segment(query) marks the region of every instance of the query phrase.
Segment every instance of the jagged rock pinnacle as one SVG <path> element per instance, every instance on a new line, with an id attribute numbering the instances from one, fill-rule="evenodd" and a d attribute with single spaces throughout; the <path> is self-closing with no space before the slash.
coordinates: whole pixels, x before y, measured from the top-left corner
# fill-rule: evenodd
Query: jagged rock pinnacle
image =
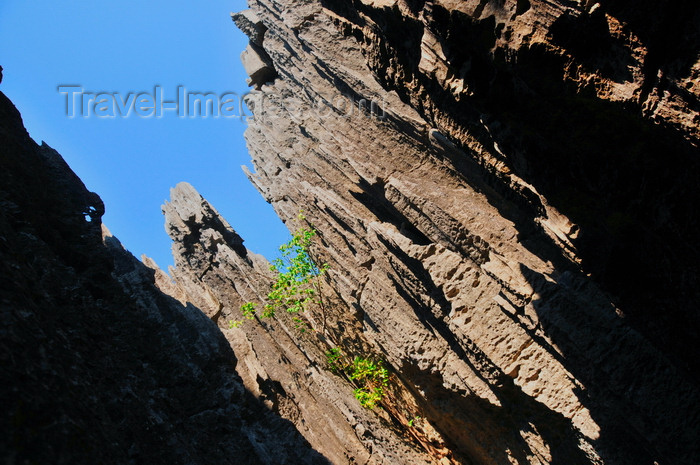
<path id="1" fill-rule="evenodd" d="M 197 258 L 198 250 L 215 251 L 219 245 L 225 245 L 238 253 L 241 257 L 245 257 L 248 253 L 243 244 L 243 240 L 222 216 L 189 183 L 182 182 L 170 190 L 170 200 L 163 205 L 162 210 L 165 217 L 165 225 L 166 231 L 173 240 L 173 253 L 177 264 L 178 260 Z"/>

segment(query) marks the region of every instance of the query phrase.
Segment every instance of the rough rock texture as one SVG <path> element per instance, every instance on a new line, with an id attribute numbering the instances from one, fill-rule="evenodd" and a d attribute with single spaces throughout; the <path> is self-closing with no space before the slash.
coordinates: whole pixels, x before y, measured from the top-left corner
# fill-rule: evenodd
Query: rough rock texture
<path id="1" fill-rule="evenodd" d="M 46 144 L 37 145 L 29 137 L 13 104 L 0 92 L 0 406 L 0 461 L 5 464 L 188 464 L 329 463 L 309 446 L 290 422 L 275 415 L 248 391 L 235 371 L 236 358 L 216 326 L 191 304 L 184 306 L 155 288 L 153 272 L 135 259 L 106 230 L 103 244 L 101 217 L 105 210 L 99 196 L 87 190 L 58 154 Z"/>
<path id="2" fill-rule="evenodd" d="M 333 463 L 401 463 L 424 464 L 438 463 L 440 457 L 417 448 L 410 433 L 388 427 L 393 412 L 377 414 L 361 407 L 353 395 L 353 387 L 348 380 L 329 371 L 324 353 L 334 345 L 322 335 L 313 331 L 302 332 L 291 318 L 283 314 L 274 319 L 246 321 L 241 328 L 229 328 L 228 321 L 240 319 L 239 307 L 246 301 L 260 302 L 269 291 L 273 277 L 266 259 L 247 250 L 239 237 L 209 203 L 200 196 L 190 184 L 182 183 L 171 191 L 171 200 L 162 207 L 166 218 L 166 229 L 173 239 L 174 268 L 169 270 L 174 282 L 163 273 L 157 283 L 160 288 L 184 302 L 192 302 L 219 323 L 238 359 L 237 370 L 249 390 L 272 410 L 294 422 L 311 445 Z M 309 322 L 311 326 L 324 327 L 321 315 Z M 423 435 L 438 438 L 436 434 L 427 424 Z M 394 394 L 399 400 L 402 393 L 398 391 Z"/>
<path id="3" fill-rule="evenodd" d="M 270 400 L 281 415 L 296 423 L 311 445 L 335 463 L 365 462 L 362 447 L 375 463 L 414 463 L 418 460 L 478 464 L 696 464 L 700 458 L 700 391 L 698 385 L 698 249 L 694 244 L 698 223 L 698 18 L 697 1 L 673 8 L 669 2 L 463 1 L 321 0 L 255 0 L 248 15 L 264 24 L 263 47 L 278 76 L 248 97 L 255 116 L 246 134 L 255 169 L 249 177 L 292 230 L 302 225 L 295 218 L 301 209 L 320 234 L 313 255 L 329 264 L 327 306 L 308 315 L 311 332 L 296 333 L 287 321 L 251 322 L 226 334 L 241 360 L 237 368 L 249 389 Z M 224 327 L 243 301 L 259 298 L 265 291 L 265 263 L 242 248 L 239 237 L 188 187 L 179 185 L 165 209 L 168 228 L 176 243 L 176 288 L 211 315 Z M 397 397 L 388 399 L 374 424 L 346 399 L 350 387 L 319 369 L 319 354 L 332 344 L 352 353 L 373 353 L 390 363 Z M 344 416 L 350 425 L 363 424 L 352 436 L 340 422 Z M 418 429 L 407 421 L 419 414 Z"/>
<path id="4" fill-rule="evenodd" d="M 300 209 L 319 234 L 311 254 L 331 267 L 323 282 L 323 305 L 309 310 L 300 325 L 287 314 L 229 329 L 243 302 L 261 302 L 273 279 L 267 260 L 248 251 L 237 233 L 189 184 L 177 185 L 164 209 L 176 263 L 167 275 L 146 257 L 142 266 L 99 226 L 103 207 L 48 146 L 39 147 L 29 139 L 14 108 L 0 95 L 0 183 L 1 397 L 0 456 L 9 463 L 146 463 L 523 464 L 694 465 L 700 462 L 699 336 L 698 217 L 699 3 L 690 1 L 440 0 L 256 0 L 233 20 L 251 37 L 249 69 L 255 90 L 247 100 L 255 113 L 246 134 L 255 168 L 248 176 L 292 230 L 307 225 L 296 217 Z M 347 354 L 385 359 L 392 377 L 381 409 L 365 410 L 354 400 L 352 381 L 327 369 L 325 351 L 338 345 Z"/>

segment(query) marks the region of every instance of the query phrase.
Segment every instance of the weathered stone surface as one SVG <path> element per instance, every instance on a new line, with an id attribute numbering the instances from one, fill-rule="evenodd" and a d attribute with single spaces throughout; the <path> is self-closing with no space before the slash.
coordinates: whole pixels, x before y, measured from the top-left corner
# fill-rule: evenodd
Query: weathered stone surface
<path id="1" fill-rule="evenodd" d="M 266 259 L 245 249 L 240 238 L 210 204 L 187 183 L 179 183 L 171 192 L 171 200 L 162 207 L 166 220 L 166 229 L 173 239 L 174 268 L 169 270 L 176 283 L 165 280 L 158 283 L 162 290 L 194 303 L 218 322 L 238 359 L 236 367 L 247 389 L 271 409 L 293 422 L 313 447 L 333 463 L 398 463 L 429 464 L 438 463 L 439 457 L 417 450 L 406 435 L 385 426 L 388 414 L 378 415 L 361 407 L 353 395 L 353 386 L 345 379 L 329 371 L 324 353 L 335 345 L 319 331 L 301 332 L 292 318 L 282 315 L 272 320 L 247 320 L 241 328 L 229 328 L 229 321 L 241 319 L 239 308 L 245 302 L 262 303 L 270 288 L 273 278 Z M 311 327 L 323 328 L 322 315 L 313 315 L 308 322 Z M 331 291 L 326 299 L 334 299 Z"/>
<path id="2" fill-rule="evenodd" d="M 39 146 L 30 139 L 13 104 L 0 92 L 0 405 L 0 462 L 8 464 L 190 464 L 329 463 L 326 459 L 311 449 L 292 424 L 270 411 L 248 391 L 235 371 L 236 358 L 215 324 L 191 304 L 185 306 L 155 288 L 153 272 L 136 260 L 106 231 L 103 245 L 101 217 L 105 210 L 99 197 L 87 189 L 55 151 L 45 144 Z"/>
<path id="3" fill-rule="evenodd" d="M 251 42 L 241 54 L 241 61 L 245 70 L 249 77 L 248 82 L 249 85 L 258 87 L 263 84 L 273 79 L 277 75 L 269 58 L 262 48 Z"/>
<path id="4" fill-rule="evenodd" d="M 249 37 L 251 43 L 261 46 L 266 28 L 262 22 L 253 10 L 248 9 L 237 13 L 232 13 L 231 17 L 236 26 Z"/>
<path id="5" fill-rule="evenodd" d="M 317 390 L 313 383 L 290 384 L 284 374 L 316 363 L 327 342 L 380 355 L 390 363 L 405 399 L 388 401 L 386 426 L 356 426 L 356 434 L 383 434 L 389 424 L 410 431 L 404 415 L 418 413 L 435 432 L 441 453 L 415 437 L 392 439 L 397 445 L 411 439 L 427 458 L 463 463 L 574 464 L 691 464 L 697 462 L 698 396 L 697 360 L 688 347 L 698 347 L 698 252 L 691 246 L 698 219 L 693 202 L 698 196 L 697 55 L 697 5 L 680 14 L 648 2 L 628 7 L 621 2 L 588 3 L 524 1 L 511 2 L 299 1 L 256 0 L 250 6 L 267 29 L 262 45 L 280 76 L 248 97 L 255 116 L 246 134 L 256 172 L 248 175 L 292 230 L 300 208 L 321 234 L 314 255 L 330 264 L 328 296 L 333 304 L 308 316 L 314 335 L 301 337 L 290 328 L 283 332 L 305 357 L 287 367 L 286 349 L 273 347 L 284 321 L 250 325 L 226 334 L 233 347 L 251 346 L 266 385 L 294 386 L 294 399 L 312 393 L 316 402 L 330 402 L 350 387 Z M 253 294 L 242 250 L 237 257 L 218 258 L 228 246 L 207 253 L 206 241 L 180 260 L 198 264 L 191 270 L 176 266 L 187 282 L 206 287 L 222 306 L 220 314 L 235 317 L 239 305 Z M 309 424 L 306 401 L 279 413 L 306 427 L 305 437 L 335 463 L 349 463 L 357 450 L 355 441 L 313 439 L 337 422 L 337 417 Z M 250 389 L 256 391 L 251 363 L 237 367 Z M 644 19 L 651 10 L 660 17 L 655 23 Z M 317 379 L 334 379 L 319 369 Z M 246 296 L 233 293 L 240 285 Z"/>

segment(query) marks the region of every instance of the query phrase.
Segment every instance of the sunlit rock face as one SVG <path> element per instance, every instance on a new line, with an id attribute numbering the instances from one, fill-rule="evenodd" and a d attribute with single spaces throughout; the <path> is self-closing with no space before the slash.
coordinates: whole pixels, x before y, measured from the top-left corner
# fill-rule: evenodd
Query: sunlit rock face
<path id="1" fill-rule="evenodd" d="M 381 425 L 370 426 L 343 402 L 339 404 L 355 434 L 331 433 L 340 416 L 317 421 L 306 400 L 277 410 L 300 426 L 311 445 L 337 463 L 351 463 L 360 446 L 380 464 L 397 444 L 408 444 L 427 461 L 488 464 L 693 463 L 698 455 L 698 376 L 694 347 L 698 347 L 698 251 L 696 246 L 698 183 L 698 5 L 679 10 L 657 2 L 426 1 L 293 1 L 257 0 L 236 21 L 265 53 L 274 72 L 247 97 L 253 113 L 246 136 L 254 167 L 248 176 L 293 231 L 309 222 L 318 230 L 313 256 L 331 266 L 325 282 L 330 305 L 309 311 L 310 332 L 300 335 L 288 321 L 257 322 L 226 332 L 229 341 L 254 353 L 239 372 L 252 373 L 253 360 L 265 373 L 256 389 L 253 375 L 241 375 L 253 391 L 276 385 L 274 399 L 313 397 L 330 405 L 351 388 L 322 372 L 323 351 L 335 345 L 381 358 L 390 364 L 398 398 L 386 401 Z M 223 243 L 211 255 L 214 271 L 194 270 L 221 305 L 219 327 L 240 316 L 239 304 L 252 298 L 245 285 L 211 285 L 257 264 Z M 260 354 L 281 331 L 295 343 L 276 350 L 298 350 L 307 357 L 291 363 L 305 382 L 290 385 L 274 356 Z M 368 447 L 371 440 L 394 428 L 404 433 Z M 243 294 L 225 303 L 236 287 Z M 238 260 L 237 271 L 223 271 Z M 256 298 L 264 301 L 265 285 Z"/>

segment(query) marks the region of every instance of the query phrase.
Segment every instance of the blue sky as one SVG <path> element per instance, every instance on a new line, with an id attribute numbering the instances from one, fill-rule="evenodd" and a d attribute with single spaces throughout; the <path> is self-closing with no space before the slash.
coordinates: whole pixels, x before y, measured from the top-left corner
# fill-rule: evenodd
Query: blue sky
<path id="1" fill-rule="evenodd" d="M 11 99 L 20 111 L 30 135 L 38 142 L 44 141 L 60 152 L 89 189 L 99 193 L 106 205 L 105 224 L 137 257 L 144 253 L 154 258 L 161 267 L 171 264 L 170 241 L 164 230 L 160 205 L 168 198 L 170 188 L 181 181 L 190 182 L 229 222 L 245 240 L 249 249 L 273 258 L 279 244 L 287 240 L 288 233 L 272 209 L 245 178 L 239 166 L 251 163 L 243 137 L 245 123 L 236 118 L 179 118 L 174 111 L 165 111 L 161 118 L 142 118 L 133 111 L 129 117 L 101 118 L 93 116 L 68 118 L 66 114 L 66 95 L 58 92 L 58 85 L 80 85 L 84 91 L 115 93 L 126 101 L 130 92 L 154 93 L 154 86 L 160 86 L 165 100 L 175 100 L 180 85 L 190 92 L 212 92 L 218 96 L 230 91 L 241 95 L 248 90 L 239 56 L 248 41 L 230 20 L 230 12 L 244 9 L 247 3 L 239 0 L 195 2 L 191 1 L 143 1 L 100 2 L 81 0 L 66 2 L 3 0 L 0 4 L 0 60 L 4 76 L 0 89 Z"/>

